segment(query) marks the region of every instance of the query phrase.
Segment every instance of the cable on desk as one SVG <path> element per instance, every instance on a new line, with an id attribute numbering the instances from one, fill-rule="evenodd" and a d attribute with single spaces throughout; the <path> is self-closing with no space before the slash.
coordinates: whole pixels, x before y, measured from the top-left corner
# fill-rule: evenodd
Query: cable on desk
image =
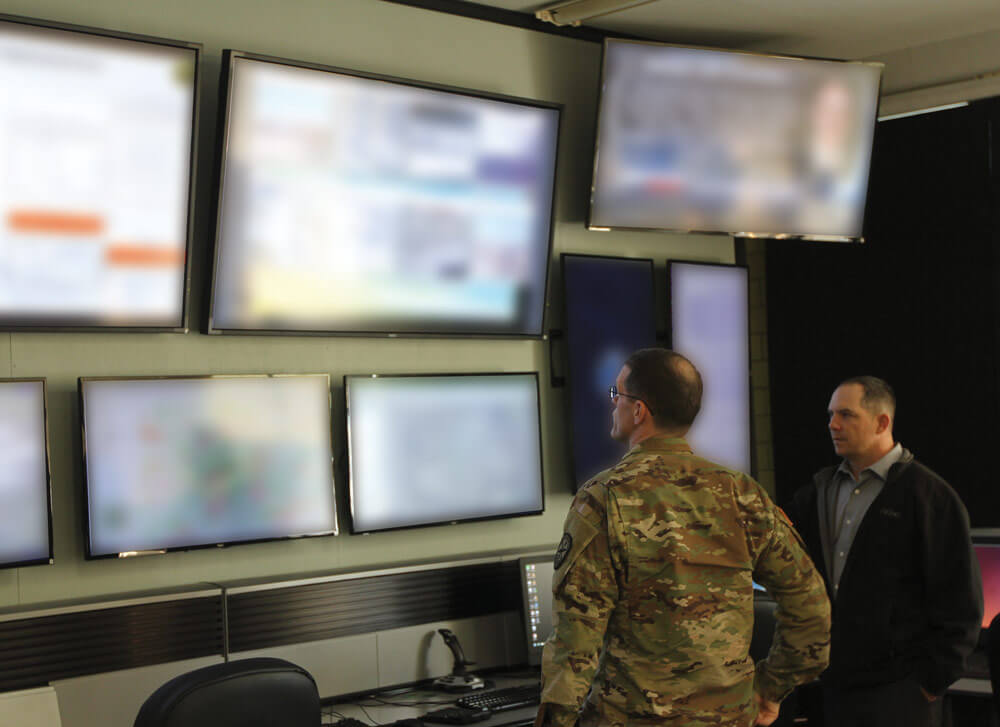
<path id="1" fill-rule="evenodd" d="M 372 704 L 363 705 L 369 707 L 392 706 L 404 707 L 415 706 L 444 706 L 454 704 L 454 698 L 443 701 L 433 700 L 422 700 L 403 702 L 385 700 L 377 697 L 369 697 L 367 701 L 376 702 Z M 362 706 L 361 702 L 355 702 L 355 705 Z"/>

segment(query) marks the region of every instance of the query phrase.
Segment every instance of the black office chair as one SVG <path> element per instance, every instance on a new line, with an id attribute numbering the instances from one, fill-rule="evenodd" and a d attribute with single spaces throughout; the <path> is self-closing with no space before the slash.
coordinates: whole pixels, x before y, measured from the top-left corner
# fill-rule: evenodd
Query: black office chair
<path id="1" fill-rule="evenodd" d="M 990 622 L 986 636 L 986 644 L 987 656 L 992 692 L 992 697 L 995 711 L 1000 717 L 1000 612 Z"/>
<path id="2" fill-rule="evenodd" d="M 181 675 L 163 684 L 143 703 L 133 727 L 282 727 L 319 727 L 321 720 L 320 700 L 315 682 L 307 671 L 289 662 L 275 658 L 253 658 L 204 667 Z"/>

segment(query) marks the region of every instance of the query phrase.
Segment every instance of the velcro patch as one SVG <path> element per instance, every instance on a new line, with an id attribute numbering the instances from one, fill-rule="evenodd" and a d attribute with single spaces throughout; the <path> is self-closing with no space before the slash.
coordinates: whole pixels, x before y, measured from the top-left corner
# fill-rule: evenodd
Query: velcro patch
<path id="1" fill-rule="evenodd" d="M 556 551 L 554 559 L 554 565 L 555 571 L 559 569 L 572 549 L 573 539 L 569 533 L 564 533 Z"/>

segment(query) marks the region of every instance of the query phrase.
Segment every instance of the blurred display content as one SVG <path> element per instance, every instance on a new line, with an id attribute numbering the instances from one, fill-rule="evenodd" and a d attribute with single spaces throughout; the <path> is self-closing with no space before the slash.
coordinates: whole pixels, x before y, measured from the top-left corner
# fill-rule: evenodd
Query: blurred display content
<path id="1" fill-rule="evenodd" d="M 49 496 L 46 437 L 44 386 L 41 381 L 1 381 L 0 386 L 0 567 L 11 564 L 47 561 L 50 556 L 49 519 Z"/>
<path id="2" fill-rule="evenodd" d="M 354 533 L 473 519 L 535 513 L 542 511 L 543 499 L 537 378 L 534 374 L 476 376 L 347 377 L 350 499 Z"/>
<path id="3" fill-rule="evenodd" d="M 993 618 L 1000 612 L 1000 546 L 994 545 L 977 545 L 974 548 L 980 570 L 983 590 L 984 604 L 984 615 L 982 625 L 984 629 L 988 627 Z"/>
<path id="4" fill-rule="evenodd" d="M 185 269 L 196 50 L 96 36 L 0 21 L 0 86 L 4 91 L 4 103 L 0 104 L 0 325 L 178 327 L 183 325 Z"/>
<path id="5" fill-rule="evenodd" d="M 881 65 L 774 57 L 623 41 L 607 41 L 590 223 L 594 227 L 645 228 L 848 239 L 861 237 L 881 70 Z"/>
<path id="6" fill-rule="evenodd" d="M 704 390 L 701 410 L 686 436 L 695 453 L 733 469 L 751 473 L 750 434 L 750 387 L 748 313 L 748 271 L 745 267 L 671 261 L 668 265 L 672 339 L 672 348 L 689 358 L 702 374 Z"/>
<path id="7" fill-rule="evenodd" d="M 610 438 L 612 404 L 607 393 L 627 357 L 635 350 L 656 345 L 653 268 L 652 260 L 576 255 L 562 255 L 562 264 L 565 293 L 565 320 L 568 356 L 568 382 L 571 417 L 573 472 L 576 485 L 580 486 L 597 473 L 615 464 L 626 452 L 627 446 Z"/>
<path id="8" fill-rule="evenodd" d="M 558 110 L 249 59 L 233 57 L 212 320 L 212 328 L 352 332 L 541 334 L 548 257 L 558 120 Z"/>
<path id="9" fill-rule="evenodd" d="M 333 481 L 328 376 L 261 376 L 176 379 L 82 380 L 90 556 L 330 533 L 336 532 Z"/>

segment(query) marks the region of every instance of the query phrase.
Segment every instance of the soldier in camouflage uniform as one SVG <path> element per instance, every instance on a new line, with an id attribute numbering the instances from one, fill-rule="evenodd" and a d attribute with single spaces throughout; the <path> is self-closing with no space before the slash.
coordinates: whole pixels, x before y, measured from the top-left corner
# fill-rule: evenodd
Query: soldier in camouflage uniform
<path id="1" fill-rule="evenodd" d="M 828 665 L 830 608 L 825 588 L 793 527 L 753 479 L 694 455 L 683 437 L 701 406 L 701 378 L 686 358 L 666 349 L 643 349 L 630 356 L 610 392 L 614 401 L 611 436 L 633 447 L 616 466 L 595 476 L 576 494 L 555 559 L 553 590 L 554 627 L 543 653 L 543 691 L 536 727 L 571 727 L 580 719 L 584 727 L 676 725 L 687 727 L 741 727 L 774 722 L 780 701 L 797 685 L 816 677 Z M 768 658 L 755 666 L 748 652 L 753 626 L 753 579 L 765 586 L 777 601 L 776 630 Z"/>

